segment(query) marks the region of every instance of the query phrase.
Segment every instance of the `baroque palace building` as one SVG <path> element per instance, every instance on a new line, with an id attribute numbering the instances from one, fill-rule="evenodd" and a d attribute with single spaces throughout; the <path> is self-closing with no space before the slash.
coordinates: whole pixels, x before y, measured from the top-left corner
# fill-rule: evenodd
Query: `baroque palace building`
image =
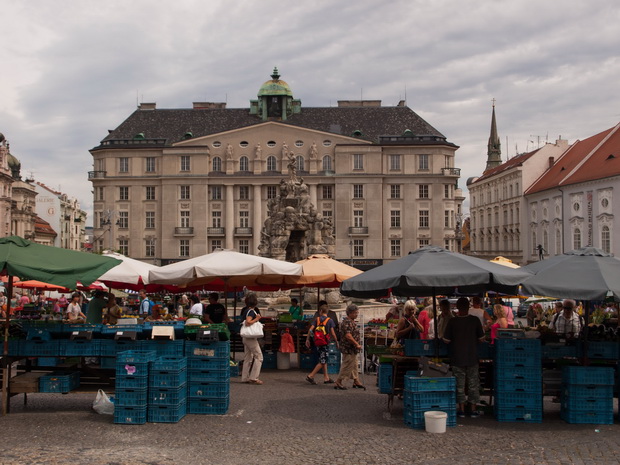
<path id="1" fill-rule="evenodd" d="M 228 109 L 225 103 L 197 102 L 189 109 L 158 109 L 155 103 L 144 103 L 90 151 L 93 157 L 93 171 L 89 172 L 94 194 L 94 250 L 113 249 L 131 257 L 162 265 L 207 253 L 219 248 L 236 249 L 243 253 L 258 254 L 270 200 L 277 197 L 281 180 L 288 176 L 290 163 L 294 163 L 297 174 L 307 186 L 314 213 L 334 226 L 336 258 L 364 269 L 398 258 L 424 245 L 434 244 L 457 250 L 459 246 L 462 193 L 458 186 L 460 171 L 455 164 L 456 146 L 402 102 L 388 108 L 375 100 L 341 101 L 334 107 L 304 107 L 275 69 L 270 79 L 261 86 L 256 100 L 251 100 L 249 108 Z"/>

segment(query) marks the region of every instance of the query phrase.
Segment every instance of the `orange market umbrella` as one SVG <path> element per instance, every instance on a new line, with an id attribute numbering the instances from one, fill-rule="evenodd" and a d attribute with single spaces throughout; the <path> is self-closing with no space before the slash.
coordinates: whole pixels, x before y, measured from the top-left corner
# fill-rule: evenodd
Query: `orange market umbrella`
<path id="1" fill-rule="evenodd" d="M 520 268 L 520 266 L 512 262 L 512 260 L 502 256 L 498 256 L 493 259 L 489 261 L 495 263 L 511 268 Z"/>
<path id="2" fill-rule="evenodd" d="M 35 280 L 29 280 L 25 281 L 21 281 L 13 283 L 13 287 L 25 289 L 34 289 L 52 291 L 57 291 L 61 293 L 69 293 L 71 289 L 61 286 L 47 283 Z"/>
<path id="3" fill-rule="evenodd" d="M 286 276 L 285 281 L 286 285 L 305 286 L 318 286 L 328 288 L 340 287 L 342 281 L 362 273 L 359 269 L 352 267 L 323 254 L 309 255 L 306 259 L 296 262 L 296 263 L 302 266 L 302 276 Z"/>

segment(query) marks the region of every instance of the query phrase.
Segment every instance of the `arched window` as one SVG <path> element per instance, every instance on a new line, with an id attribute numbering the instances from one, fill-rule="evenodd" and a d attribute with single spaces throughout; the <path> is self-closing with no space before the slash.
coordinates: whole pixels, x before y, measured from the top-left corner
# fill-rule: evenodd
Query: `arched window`
<path id="1" fill-rule="evenodd" d="M 212 161 L 212 171 L 217 172 L 223 171 L 222 170 L 222 161 L 220 157 L 214 157 Z"/>
<path id="2" fill-rule="evenodd" d="M 548 237 L 548 232 L 549 231 L 545 230 L 543 232 L 543 247 L 545 251 L 547 251 L 549 250 Z"/>
<path id="3" fill-rule="evenodd" d="M 323 157 L 322 164 L 323 171 L 332 171 L 332 160 L 330 156 L 327 155 Z"/>
<path id="4" fill-rule="evenodd" d="M 272 155 L 267 158 L 267 171 L 277 171 L 277 161 L 276 157 Z"/>
<path id="5" fill-rule="evenodd" d="M 579 228 L 575 228 L 573 234 L 573 249 L 577 249 L 581 248 L 581 232 Z"/>
<path id="6" fill-rule="evenodd" d="M 555 249 L 555 255 L 560 255 L 562 252 L 561 248 L 562 248 L 561 230 L 559 228 L 557 229 L 556 230 Z"/>
<path id="7" fill-rule="evenodd" d="M 298 171 L 305 171 L 305 161 L 303 156 L 299 155 L 297 156 L 296 157 L 296 167 Z"/>
<path id="8" fill-rule="evenodd" d="M 610 231 L 609 227 L 605 225 L 601 229 L 601 247 L 605 252 L 610 253 L 611 253 Z"/>
<path id="9" fill-rule="evenodd" d="M 239 162 L 239 170 L 242 171 L 249 171 L 249 160 L 247 156 L 241 156 Z"/>

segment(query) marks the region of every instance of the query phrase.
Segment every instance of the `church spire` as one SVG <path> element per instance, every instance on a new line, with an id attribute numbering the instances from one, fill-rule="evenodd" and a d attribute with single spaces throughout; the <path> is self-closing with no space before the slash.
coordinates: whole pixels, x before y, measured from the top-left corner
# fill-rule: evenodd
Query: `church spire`
<path id="1" fill-rule="evenodd" d="M 493 168 L 502 164 L 500 139 L 499 139 L 496 122 L 495 109 L 495 99 L 492 99 L 493 107 L 492 114 L 491 129 L 490 136 L 488 141 L 487 162 L 485 171 Z"/>

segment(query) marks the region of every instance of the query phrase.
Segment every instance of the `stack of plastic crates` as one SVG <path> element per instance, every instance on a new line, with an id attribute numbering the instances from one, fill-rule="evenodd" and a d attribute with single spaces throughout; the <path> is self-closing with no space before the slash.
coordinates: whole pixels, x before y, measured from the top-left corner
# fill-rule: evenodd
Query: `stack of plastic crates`
<path id="1" fill-rule="evenodd" d="M 393 365 L 390 363 L 379 363 L 378 373 L 377 377 L 379 392 L 383 394 L 392 394 L 393 369 Z"/>
<path id="2" fill-rule="evenodd" d="M 150 365 L 156 358 L 156 353 L 153 351 L 136 351 L 130 350 L 117 353 L 116 372 L 115 407 L 114 410 L 114 423 L 123 424 L 144 424 L 147 420 L 147 396 Z"/>
<path id="3" fill-rule="evenodd" d="M 340 352 L 337 347 L 336 343 L 330 343 L 328 347 L 328 361 L 327 366 L 328 374 L 338 374 L 340 371 L 341 360 L 341 356 Z"/>
<path id="4" fill-rule="evenodd" d="M 543 405 L 542 398 L 542 381 L 541 348 L 540 339 L 520 339 L 500 338 L 495 340 L 496 351 L 495 362 L 495 411 L 496 419 L 501 422 L 523 422 L 538 423 L 542 422 Z"/>
<path id="5" fill-rule="evenodd" d="M 152 364 L 149 376 L 148 399 L 148 422 L 161 423 L 175 423 L 179 421 L 186 415 L 187 409 L 187 358 L 174 356 L 162 356 L 155 359 Z"/>
<path id="6" fill-rule="evenodd" d="M 454 377 L 431 378 L 425 377 L 420 377 L 410 374 L 406 374 L 404 380 L 404 393 L 403 398 L 404 406 L 403 415 L 405 425 L 418 429 L 425 427 L 425 420 L 424 413 L 428 411 L 441 411 L 447 414 L 446 426 L 456 426 L 456 382 Z"/>
<path id="7" fill-rule="evenodd" d="M 563 368 L 562 375 L 561 408 L 561 416 L 567 423 L 584 424 L 613 424 L 614 369 L 610 367 L 592 367 L 571 366 Z"/>
<path id="8" fill-rule="evenodd" d="M 191 341 L 186 341 L 185 350 L 188 366 L 188 413 L 193 414 L 225 414 L 228 410 L 229 404 L 230 382 L 230 341 L 213 341 L 209 343 L 202 343 Z"/>

